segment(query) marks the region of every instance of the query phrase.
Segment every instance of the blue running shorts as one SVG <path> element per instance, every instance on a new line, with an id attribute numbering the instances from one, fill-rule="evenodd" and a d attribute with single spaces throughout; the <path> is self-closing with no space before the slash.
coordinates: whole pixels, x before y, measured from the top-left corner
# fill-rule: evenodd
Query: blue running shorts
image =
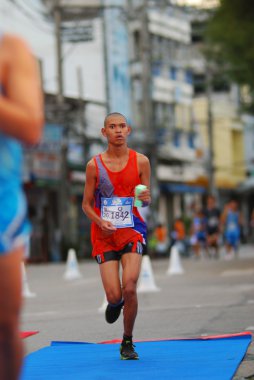
<path id="1" fill-rule="evenodd" d="M 234 248 L 237 248 L 238 245 L 240 240 L 240 231 L 236 230 L 232 231 L 226 231 L 225 235 L 226 241 L 226 242 Z"/>
<path id="2" fill-rule="evenodd" d="M 0 256 L 4 255 L 9 252 L 19 247 L 28 243 L 31 229 L 30 224 L 27 218 L 27 205 L 25 197 L 22 190 L 13 188 L 8 191 L 0 192 Z"/>

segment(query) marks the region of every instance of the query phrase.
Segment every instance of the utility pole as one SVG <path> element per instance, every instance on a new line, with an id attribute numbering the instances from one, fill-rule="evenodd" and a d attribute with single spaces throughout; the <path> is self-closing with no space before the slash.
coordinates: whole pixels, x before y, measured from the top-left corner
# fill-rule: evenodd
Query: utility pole
<path id="1" fill-rule="evenodd" d="M 151 192 L 152 196 L 151 213 L 151 223 L 153 228 L 157 222 L 158 198 L 159 192 L 157 177 L 157 155 L 156 132 L 155 126 L 153 124 L 152 116 L 153 114 L 152 109 L 153 105 L 152 98 L 152 90 L 151 49 L 149 27 L 148 11 L 149 5 L 149 0 L 143 0 L 141 11 L 141 54 L 142 72 L 141 76 L 142 92 L 142 127 L 145 131 L 149 160 L 150 158 L 151 170 Z"/>
<path id="2" fill-rule="evenodd" d="M 79 120 L 80 124 L 82 127 L 81 136 L 82 134 L 84 153 L 84 160 L 85 164 L 87 163 L 88 159 L 88 155 L 89 143 L 87 135 L 87 129 L 85 113 L 84 100 L 84 86 L 83 88 L 84 81 L 82 68 L 80 66 L 78 67 L 77 68 L 77 79 L 78 83 L 79 103 Z"/>
<path id="3" fill-rule="evenodd" d="M 109 82 L 108 63 L 107 41 L 107 27 L 106 12 L 106 8 L 104 7 L 103 0 L 101 0 L 102 23 L 103 33 L 103 51 L 104 63 L 105 83 L 106 106 L 106 113 L 109 114 L 110 110 L 110 99 Z"/>
<path id="4" fill-rule="evenodd" d="M 57 81 L 58 89 L 57 96 L 58 104 L 62 104 L 63 102 L 63 80 L 62 59 L 62 51 L 61 30 L 61 17 L 60 0 L 55 0 L 54 11 L 53 9 L 54 17 L 55 30 L 56 48 L 57 70 Z"/>
<path id="5" fill-rule="evenodd" d="M 55 28 L 56 53 L 57 75 L 57 110 L 56 114 L 57 122 L 62 125 L 63 131 L 63 139 L 61 142 L 61 164 L 59 184 L 58 191 L 59 191 L 58 214 L 58 221 L 59 227 L 61 234 L 61 244 L 63 249 L 66 240 L 65 236 L 68 229 L 67 222 L 68 221 L 67 214 L 68 185 L 67 182 L 67 152 L 68 148 L 66 139 L 63 122 L 64 119 L 62 113 L 63 113 L 64 99 L 63 72 L 63 63 L 61 29 L 62 15 L 61 13 L 60 0 L 55 0 L 53 11 L 54 16 Z"/>
<path id="6" fill-rule="evenodd" d="M 207 121 L 208 143 L 208 168 L 207 166 L 208 172 L 208 185 L 209 193 L 215 195 L 215 190 L 214 165 L 214 147 L 213 128 L 213 124 L 212 101 L 212 73 L 211 69 L 207 63 L 206 70 L 206 88 L 207 110 Z"/>
<path id="7" fill-rule="evenodd" d="M 77 82 L 79 98 L 79 105 L 80 103 L 79 112 L 79 118 L 80 124 L 84 129 L 83 133 L 84 132 L 86 132 L 85 129 L 85 121 L 83 104 L 84 94 L 83 81 L 84 83 L 83 76 L 83 72 L 81 67 L 79 65 L 77 68 Z"/>
<path id="8" fill-rule="evenodd" d="M 153 135 L 149 133 L 152 132 L 151 117 L 152 112 L 151 111 L 152 102 L 151 101 L 151 63 L 150 42 L 150 38 L 148 26 L 148 13 L 147 15 L 148 7 L 148 0 L 143 0 L 141 15 L 141 51 L 142 73 L 142 123 L 143 128 L 148 131 L 148 136 L 150 136 L 152 141 Z"/>

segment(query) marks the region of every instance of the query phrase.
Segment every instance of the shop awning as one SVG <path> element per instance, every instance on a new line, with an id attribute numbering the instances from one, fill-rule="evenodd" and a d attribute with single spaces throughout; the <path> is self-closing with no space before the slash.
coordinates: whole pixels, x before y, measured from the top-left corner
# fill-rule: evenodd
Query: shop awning
<path id="1" fill-rule="evenodd" d="M 206 189 L 204 187 L 198 186 L 193 186 L 185 184 L 179 183 L 163 183 L 161 184 L 160 185 L 160 190 L 165 193 L 201 193 L 199 194 L 205 193 Z"/>
<path id="2" fill-rule="evenodd" d="M 242 193 L 253 191 L 254 191 L 254 176 L 252 176 L 250 177 L 239 185 L 239 186 L 236 190 L 237 192 Z"/>

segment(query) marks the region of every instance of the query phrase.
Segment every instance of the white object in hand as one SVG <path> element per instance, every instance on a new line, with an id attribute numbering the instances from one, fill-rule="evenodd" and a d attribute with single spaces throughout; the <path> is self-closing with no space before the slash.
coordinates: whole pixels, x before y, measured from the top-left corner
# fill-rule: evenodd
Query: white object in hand
<path id="1" fill-rule="evenodd" d="M 135 187 L 135 195 L 134 206 L 137 207 L 142 207 L 143 203 L 142 201 L 138 199 L 139 194 L 143 191 L 147 189 L 147 186 L 140 184 Z"/>

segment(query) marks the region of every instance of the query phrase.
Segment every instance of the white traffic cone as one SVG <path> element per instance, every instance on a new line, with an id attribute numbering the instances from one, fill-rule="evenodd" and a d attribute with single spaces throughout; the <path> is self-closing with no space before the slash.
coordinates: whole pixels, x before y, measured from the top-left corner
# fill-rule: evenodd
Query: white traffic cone
<path id="1" fill-rule="evenodd" d="M 168 275 L 181 274 L 185 273 L 184 272 L 184 270 L 181 264 L 179 251 L 178 250 L 176 246 L 173 246 L 171 249 L 169 262 L 169 266 L 167 272 Z"/>
<path id="2" fill-rule="evenodd" d="M 140 292 L 156 292 L 161 290 L 157 287 L 155 283 L 150 257 L 148 255 L 144 255 L 142 259 L 141 272 L 137 291 Z"/>
<path id="3" fill-rule="evenodd" d="M 106 299 L 106 295 L 105 294 L 103 301 L 103 302 L 99 309 L 98 310 L 99 313 L 104 313 L 108 304 L 107 297 Z"/>
<path id="4" fill-rule="evenodd" d="M 82 276 L 80 272 L 78 267 L 78 263 L 75 250 L 73 249 L 69 249 L 68 252 L 67 260 L 66 265 L 66 270 L 64 274 L 64 279 L 67 280 L 72 280 L 81 278 Z"/>
<path id="5" fill-rule="evenodd" d="M 29 284 L 28 286 L 28 281 L 26 273 L 25 265 L 23 261 L 21 265 L 22 275 L 22 296 L 25 298 L 31 298 L 36 297 L 36 294 L 30 291 Z"/>

